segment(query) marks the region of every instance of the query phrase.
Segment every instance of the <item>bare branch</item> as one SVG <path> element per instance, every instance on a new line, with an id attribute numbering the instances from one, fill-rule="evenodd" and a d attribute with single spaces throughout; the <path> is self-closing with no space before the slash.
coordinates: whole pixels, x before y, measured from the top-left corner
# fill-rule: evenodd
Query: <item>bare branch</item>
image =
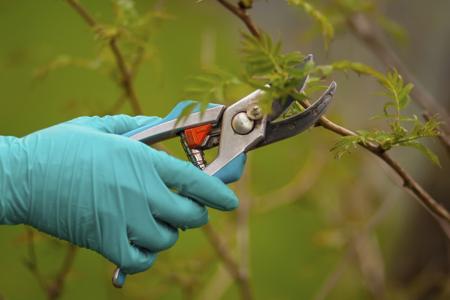
<path id="1" fill-rule="evenodd" d="M 228 247 L 225 243 L 220 237 L 214 230 L 210 224 L 206 224 L 202 228 L 208 240 L 231 275 L 235 279 L 237 283 L 240 287 L 241 294 L 243 299 L 252 299 L 252 295 L 250 286 L 245 274 L 242 274 L 239 266 L 234 259 Z"/>
<path id="2" fill-rule="evenodd" d="M 68 246 L 66 255 L 58 272 L 53 279 L 49 283 L 39 269 L 35 247 L 34 238 L 34 232 L 31 228 L 27 228 L 27 232 L 28 254 L 29 258 L 26 262 L 27 267 L 38 282 L 38 283 L 42 290 L 46 293 L 49 300 L 54 300 L 59 298 L 62 294 L 65 284 L 68 275 L 73 265 L 77 249 L 74 245 L 70 244 Z"/>
<path id="3" fill-rule="evenodd" d="M 250 245 L 249 218 L 251 206 L 251 195 L 249 189 L 250 183 L 251 163 L 250 158 L 247 163 L 247 170 L 243 176 L 237 184 L 237 193 L 241 202 L 237 212 L 236 236 L 240 273 L 244 282 L 241 286 L 242 290 L 243 299 L 249 299 L 253 298 L 251 291 L 250 280 L 250 260 L 249 256 L 250 250 Z"/>
<path id="4" fill-rule="evenodd" d="M 143 114 L 133 86 L 133 74 L 129 71 L 122 54 L 117 44 L 117 37 L 112 37 L 109 44 L 116 61 L 119 70 L 121 74 L 121 84 L 129 100 L 133 110 L 134 114 Z"/>
<path id="5" fill-rule="evenodd" d="M 120 83 L 123 90 L 128 99 L 131 106 L 134 114 L 142 114 L 143 112 L 136 94 L 133 83 L 133 76 L 134 72 L 129 69 L 125 61 L 122 53 L 117 43 L 117 36 L 114 36 L 109 39 L 109 46 L 114 57 L 120 74 Z M 98 23 L 86 9 L 76 0 L 66 0 L 71 7 L 77 12 L 90 27 L 94 28 L 98 26 Z"/>
<path id="6" fill-rule="evenodd" d="M 347 247 L 342 257 L 337 264 L 334 270 L 330 272 L 327 278 L 319 290 L 314 299 L 317 300 L 322 300 L 327 299 L 327 297 L 337 284 L 344 274 L 346 269 L 348 265 L 348 261 L 355 255 L 353 245 L 358 242 L 361 238 L 366 237 L 369 233 L 373 231 L 378 224 L 383 220 L 387 213 L 391 208 L 393 203 L 392 199 L 386 198 L 376 211 L 370 218 L 360 231 L 354 235 L 351 239 L 346 242 Z"/>
<path id="7" fill-rule="evenodd" d="M 243 6 L 236 6 L 230 3 L 226 0 L 216 0 L 232 13 L 242 20 L 242 21 L 250 32 L 256 37 L 260 38 L 260 35 L 259 31 L 248 14 L 247 12 L 247 8 Z"/>
<path id="8" fill-rule="evenodd" d="M 81 4 L 76 0 L 67 0 L 68 4 L 81 16 L 90 27 L 94 27 L 97 26 L 97 22 L 95 20 Z"/>
<path id="9" fill-rule="evenodd" d="M 70 244 L 67 248 L 67 252 L 64 260 L 58 273 L 49 286 L 47 292 L 49 300 L 54 300 L 60 298 L 64 289 L 65 283 L 68 275 L 72 268 L 77 250 L 76 246 Z"/>
<path id="10" fill-rule="evenodd" d="M 312 158 L 307 160 L 307 164 L 298 171 L 288 183 L 276 190 L 267 194 L 258 197 L 254 197 L 254 201 L 258 207 L 257 208 L 259 212 L 266 212 L 297 200 L 311 188 L 317 181 L 321 173 L 326 160 L 320 155 L 314 154 L 318 156 L 312 160 Z M 276 199 L 276 201 L 272 200 Z"/>
<path id="11" fill-rule="evenodd" d="M 35 278 L 39 285 L 43 291 L 47 291 L 48 287 L 45 279 L 42 275 L 39 269 L 35 247 L 34 235 L 34 231 L 30 228 L 26 228 L 27 235 L 28 253 L 28 258 L 26 262 L 25 261 L 26 266 Z"/>

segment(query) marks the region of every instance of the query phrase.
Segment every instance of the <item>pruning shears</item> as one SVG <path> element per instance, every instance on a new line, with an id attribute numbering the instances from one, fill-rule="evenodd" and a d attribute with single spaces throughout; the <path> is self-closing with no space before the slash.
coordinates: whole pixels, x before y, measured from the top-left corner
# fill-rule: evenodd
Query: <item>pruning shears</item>
<path id="1" fill-rule="evenodd" d="M 235 171 L 247 152 L 294 136 L 306 130 L 314 125 L 326 111 L 332 99 L 336 89 L 336 83 L 332 82 L 318 100 L 302 112 L 284 119 L 278 120 L 294 101 L 294 97 L 289 96 L 284 99 L 279 99 L 272 102 L 272 109 L 268 114 L 264 113 L 260 105 L 260 101 L 266 92 L 259 89 L 230 105 L 209 105 L 205 111 L 193 111 L 183 119 L 178 120 L 183 111 L 190 103 L 186 102 L 181 102 L 164 118 L 155 124 L 139 128 L 124 135 L 130 138 L 145 143 L 149 145 L 175 137 L 179 137 L 189 160 L 196 166 L 211 176 L 215 176 L 226 182 L 231 182 L 237 180 Z M 126 275 L 118 267 L 113 274 L 112 282 L 115 287 L 121 288 L 125 284 Z M 218 146 L 218 153 L 215 159 L 208 164 L 205 159 L 204 151 Z M 303 91 L 308 81 L 308 75 L 297 86 L 298 91 Z M 306 59 L 313 59 L 309 55 Z"/>

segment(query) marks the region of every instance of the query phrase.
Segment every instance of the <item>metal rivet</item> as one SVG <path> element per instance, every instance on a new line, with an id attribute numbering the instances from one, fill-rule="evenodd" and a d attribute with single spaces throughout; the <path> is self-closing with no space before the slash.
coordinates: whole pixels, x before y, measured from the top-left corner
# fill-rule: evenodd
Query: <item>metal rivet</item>
<path id="1" fill-rule="evenodd" d="M 234 131 L 239 134 L 244 135 L 250 133 L 253 129 L 254 125 L 254 121 L 248 117 L 246 112 L 240 112 L 234 116 L 232 120 L 232 124 L 231 124 Z"/>
<path id="2" fill-rule="evenodd" d="M 254 120 L 258 120 L 262 119 L 263 115 L 263 113 L 262 109 L 259 105 L 253 104 L 254 105 L 250 105 L 247 109 L 247 115 L 250 119 Z"/>

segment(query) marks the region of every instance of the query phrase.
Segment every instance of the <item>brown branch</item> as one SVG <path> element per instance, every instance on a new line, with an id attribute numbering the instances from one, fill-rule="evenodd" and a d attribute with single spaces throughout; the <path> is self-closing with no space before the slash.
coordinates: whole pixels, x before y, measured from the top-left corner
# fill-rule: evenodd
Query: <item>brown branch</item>
<path id="1" fill-rule="evenodd" d="M 414 180 L 411 176 L 378 145 L 372 144 L 361 144 L 360 145 L 374 154 L 384 161 L 403 181 L 403 187 L 418 199 L 421 204 L 435 217 L 449 238 L 450 238 L 450 213 L 422 188 L 419 183 Z M 341 136 L 354 136 L 356 133 L 331 121 L 323 116 L 317 124 Z M 245 24 L 253 24 L 250 17 L 245 13 L 246 18 L 242 18 L 238 8 L 223 0 L 217 0 L 221 3 L 229 10 L 239 17 Z M 419 97 L 425 106 L 429 105 L 433 108 L 432 112 L 439 111 L 440 109 L 436 102 L 429 99 Z M 250 32 L 256 37 L 259 38 L 260 36 L 258 32 L 254 32 L 249 28 Z M 308 102 L 303 102 L 305 108 L 309 106 Z M 402 68 L 398 70 L 402 73 Z"/>
<path id="2" fill-rule="evenodd" d="M 450 213 L 429 194 L 422 187 L 417 181 L 393 159 L 380 146 L 372 144 L 361 144 L 360 145 L 381 159 L 402 179 L 404 188 L 414 195 L 425 208 L 434 216 L 439 220 L 443 221 L 443 223 L 439 222 L 448 235 L 450 232 Z M 342 136 L 355 136 L 356 133 L 335 123 L 324 117 L 319 120 L 318 124 L 328 130 Z M 308 102 L 305 107 L 309 106 Z"/>
<path id="3" fill-rule="evenodd" d="M 250 250 L 250 228 L 249 220 L 251 205 L 251 197 L 249 189 L 251 178 L 250 180 L 251 168 L 251 161 L 250 158 L 247 162 L 247 170 L 241 179 L 237 184 L 237 193 L 241 203 L 237 211 L 236 237 L 240 272 L 242 275 L 244 283 L 241 286 L 242 299 L 251 299 L 253 298 L 251 290 L 250 279 L 250 260 L 249 256 Z"/>
<path id="4" fill-rule="evenodd" d="M 362 14 L 353 14 L 348 20 L 348 24 L 354 35 L 366 45 L 373 54 L 389 68 L 395 67 L 404 77 L 406 81 L 413 83 L 415 88 L 411 92 L 412 98 L 426 111 L 431 113 L 432 115 L 439 114 L 444 122 L 443 126 L 446 132 L 446 135 L 450 134 L 450 117 L 446 111 L 446 110 L 420 83 L 402 61 L 395 52 L 385 41 L 382 35 L 368 18 L 368 17 Z"/>
<path id="5" fill-rule="evenodd" d="M 66 280 L 69 273 L 73 265 L 77 249 L 74 245 L 70 244 L 67 248 L 67 252 L 64 260 L 61 266 L 59 271 L 51 283 L 48 287 L 47 292 L 49 300 L 54 300 L 60 298 L 64 289 Z"/>
<path id="6" fill-rule="evenodd" d="M 322 300 L 327 299 L 329 294 L 338 283 L 344 274 L 347 266 L 348 261 L 355 255 L 354 250 L 352 246 L 356 243 L 363 237 L 366 236 L 375 229 L 375 228 L 384 218 L 388 212 L 391 208 L 393 203 L 390 198 L 384 200 L 382 204 L 378 207 L 376 211 L 365 224 L 362 229 L 347 241 L 346 242 L 346 250 L 336 266 L 332 272 L 330 272 L 323 284 L 314 298 L 316 300 Z"/>
<path id="7" fill-rule="evenodd" d="M 30 228 L 26 228 L 27 233 L 28 255 L 29 256 L 25 263 L 26 266 L 35 278 L 39 285 L 43 291 L 47 291 L 48 287 L 48 286 L 45 279 L 42 275 L 39 269 L 36 252 L 34 240 L 34 231 Z"/>
<path id="8" fill-rule="evenodd" d="M 214 230 L 210 224 L 208 224 L 204 226 L 203 225 L 202 229 L 206 236 L 209 242 L 213 247 L 219 257 L 230 274 L 236 281 L 240 288 L 241 294 L 243 299 L 252 299 L 252 295 L 250 286 L 246 274 L 242 273 L 238 265 L 232 256 L 227 245 Z"/>
<path id="9" fill-rule="evenodd" d="M 31 228 L 27 228 L 27 232 L 28 254 L 29 258 L 26 262 L 27 269 L 28 268 L 37 281 L 42 290 L 46 293 L 49 300 L 54 300 L 59 298 L 62 294 L 65 284 L 68 275 L 73 265 L 77 249 L 74 245 L 69 244 L 67 248 L 67 252 L 65 258 L 62 263 L 59 271 L 49 283 L 47 281 L 40 271 L 38 264 L 37 257 L 34 240 L 34 232 Z"/>
<path id="10" fill-rule="evenodd" d="M 67 0 L 68 4 L 79 14 L 90 27 L 94 27 L 97 26 L 97 22 L 95 20 L 81 4 L 76 0 Z"/>
<path id="11" fill-rule="evenodd" d="M 260 35 L 259 31 L 253 22 L 247 11 L 248 9 L 243 6 L 236 6 L 230 3 L 226 0 L 216 0 L 232 13 L 238 17 L 245 25 L 252 35 L 256 37 L 260 38 Z"/>
<path id="12" fill-rule="evenodd" d="M 309 158 L 307 164 L 300 169 L 292 178 L 288 183 L 276 190 L 265 195 L 254 197 L 254 202 L 256 202 L 258 206 L 258 212 L 266 212 L 298 200 L 303 195 L 316 183 L 319 178 L 326 160 L 322 156 L 324 155 L 319 155 L 315 152 L 316 158 Z M 276 199 L 276 201 L 272 200 Z"/>
<path id="13" fill-rule="evenodd" d="M 109 40 L 109 46 L 114 58 L 119 71 L 120 77 L 120 84 L 130 104 L 134 114 L 142 114 L 143 112 L 136 94 L 133 83 L 133 72 L 128 67 L 123 56 L 122 52 L 118 46 L 117 41 L 118 36 L 114 34 Z M 71 7 L 77 12 L 90 27 L 95 28 L 99 25 L 95 19 L 91 15 L 77 0 L 66 0 Z"/>
<path id="14" fill-rule="evenodd" d="M 114 56 L 119 70 L 121 75 L 121 84 L 129 100 L 134 113 L 137 114 L 143 114 L 133 86 L 133 74 L 129 71 L 122 54 L 117 44 L 117 37 L 113 37 L 109 42 L 110 47 Z"/>

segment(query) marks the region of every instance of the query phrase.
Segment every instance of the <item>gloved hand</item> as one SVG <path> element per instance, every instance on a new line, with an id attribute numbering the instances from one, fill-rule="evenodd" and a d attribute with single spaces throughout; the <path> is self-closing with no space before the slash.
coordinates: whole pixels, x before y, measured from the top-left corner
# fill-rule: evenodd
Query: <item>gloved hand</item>
<path id="1" fill-rule="evenodd" d="M 176 242 L 178 234 L 177 228 L 190 228 L 200 226 L 208 222 L 207 206 L 222 210 L 231 210 L 237 207 L 238 200 L 232 191 L 218 179 L 205 174 L 188 162 L 182 161 L 121 135 L 126 132 L 159 120 L 158 118 L 119 115 L 103 117 L 83 117 L 39 131 L 22 138 L 0 137 L 0 224 L 27 224 L 52 235 L 98 252 L 130 274 L 146 270 L 152 265 L 156 252 L 169 248 Z"/>

